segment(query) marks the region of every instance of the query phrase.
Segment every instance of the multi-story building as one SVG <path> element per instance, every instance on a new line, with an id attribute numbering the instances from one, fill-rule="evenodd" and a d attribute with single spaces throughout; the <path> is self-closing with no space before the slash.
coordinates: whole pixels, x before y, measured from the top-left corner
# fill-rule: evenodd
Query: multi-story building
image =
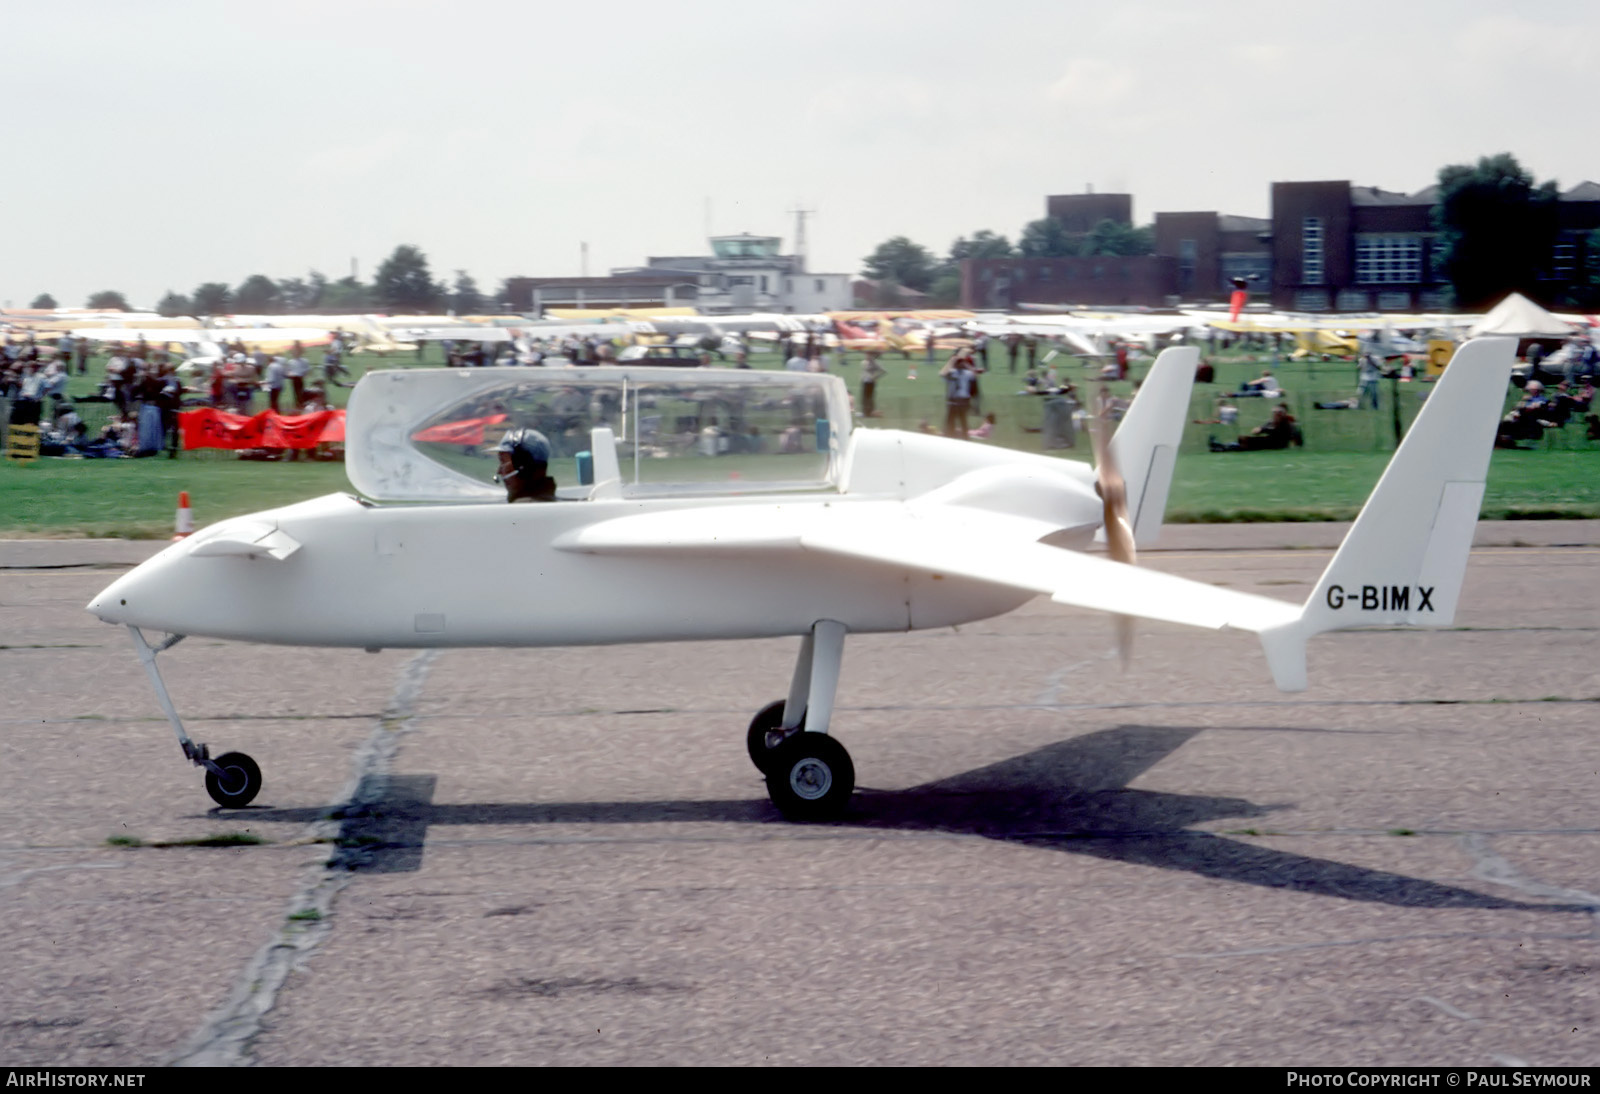
<path id="1" fill-rule="evenodd" d="M 1132 195 L 1117 193 L 1095 193 L 1091 191 L 1083 194 L 1051 195 L 1046 197 L 1046 215 L 1057 220 L 1068 233 L 1075 236 L 1087 235 L 1103 219 L 1126 225 L 1132 225 Z"/>
<path id="2" fill-rule="evenodd" d="M 675 275 L 696 285 L 695 303 L 703 313 L 760 312 L 813 313 L 851 307 L 851 274 L 808 272 L 803 254 L 780 255 L 781 237 L 742 234 L 711 237 L 712 255 L 649 257 L 646 267 L 614 270 L 615 275 Z"/>
<path id="3" fill-rule="evenodd" d="M 961 305 L 966 308 L 1008 310 L 1024 304 L 1068 304 L 1121 307 L 1160 307 L 1169 303 L 1176 291 L 1176 259 L 1161 255 L 1118 256 L 1098 255 L 1037 258 L 966 259 L 961 262 Z M 1081 241 L 1102 221 L 1132 226 L 1132 196 L 1127 194 L 1090 193 L 1046 197 L 1046 215 L 1059 221 L 1069 236 Z"/>
<path id="4" fill-rule="evenodd" d="M 986 310 L 1011 310 L 1023 304 L 1068 304 L 1121 307 L 1161 307 L 1169 303 L 1175 292 L 1177 272 L 1176 259 L 1163 255 L 1115 256 L 1104 255 L 1038 258 L 965 259 L 961 263 L 961 305 L 966 308 Z"/>
<path id="5" fill-rule="evenodd" d="M 511 278 L 506 285 L 512 310 L 536 313 L 546 308 L 694 307 L 707 314 L 755 311 L 793 313 L 813 313 L 850 307 L 852 275 L 807 272 L 803 255 L 780 255 L 781 237 L 742 234 L 711 237 L 711 256 L 649 257 L 645 266 L 613 269 L 609 277 L 547 278 Z"/>
<path id="6" fill-rule="evenodd" d="M 1241 277 L 1264 294 L 1271 288 L 1271 220 L 1207 212 L 1156 213 L 1154 227 L 1156 254 L 1176 259 L 1176 293 L 1185 304 L 1226 300 L 1233 289 L 1233 279 Z"/>
<path id="7" fill-rule="evenodd" d="M 1438 188 L 1429 187 L 1408 195 L 1339 181 L 1272 183 L 1272 303 L 1277 308 L 1305 312 L 1427 311 L 1443 308 L 1448 298 L 1434 268 L 1435 233 L 1430 219 Z"/>
<path id="8" fill-rule="evenodd" d="M 1439 194 L 1435 185 L 1407 195 L 1341 181 L 1279 182 L 1272 184 L 1272 301 L 1275 307 L 1298 311 L 1431 311 L 1443 308 L 1450 299 L 1434 258 L 1438 239 L 1431 215 Z M 1558 235 L 1540 276 L 1553 300 L 1564 294 L 1584 268 L 1589 234 L 1600 226 L 1600 185 L 1584 181 L 1558 196 Z"/>
<path id="9" fill-rule="evenodd" d="M 698 286 L 693 279 L 670 275 L 550 278 L 513 277 L 507 280 L 505 286 L 506 302 L 513 312 L 537 315 L 550 308 L 602 310 L 620 308 L 695 307 Z"/>
<path id="10" fill-rule="evenodd" d="M 1583 275 L 1587 264 L 1600 258 L 1592 253 L 1588 244 L 1591 233 L 1600 227 L 1600 184 L 1586 180 L 1562 193 L 1558 208 L 1558 235 L 1553 250 L 1549 273 L 1552 281 L 1569 284 Z"/>

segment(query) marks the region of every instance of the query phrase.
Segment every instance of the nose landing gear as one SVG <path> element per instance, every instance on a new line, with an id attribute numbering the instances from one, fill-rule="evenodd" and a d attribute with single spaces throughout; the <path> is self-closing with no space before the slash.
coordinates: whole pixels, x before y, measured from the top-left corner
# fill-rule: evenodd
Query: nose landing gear
<path id="1" fill-rule="evenodd" d="M 156 656 L 181 641 L 185 635 L 171 635 L 158 646 L 152 647 L 137 627 L 130 624 L 128 628 L 139 656 L 156 692 L 159 703 L 171 722 L 186 758 L 206 771 L 205 784 L 208 794 L 222 807 L 241 808 L 249 804 L 258 794 L 263 784 L 261 772 L 254 760 L 244 753 L 227 752 L 215 760 L 210 759 L 208 746 L 196 743 L 187 735 L 172 703 L 156 663 Z"/>
<path id="2" fill-rule="evenodd" d="M 229 752 L 217 758 L 213 765 L 208 765 L 204 782 L 207 792 L 219 805 L 231 808 L 241 808 L 250 803 L 260 791 L 262 784 L 262 777 L 259 767 L 251 757 L 239 752 Z"/>

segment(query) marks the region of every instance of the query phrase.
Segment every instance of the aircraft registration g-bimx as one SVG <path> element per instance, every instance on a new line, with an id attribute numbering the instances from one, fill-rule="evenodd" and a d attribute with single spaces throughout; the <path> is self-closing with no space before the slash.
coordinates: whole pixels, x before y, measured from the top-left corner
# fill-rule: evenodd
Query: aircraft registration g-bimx
<path id="1" fill-rule="evenodd" d="M 1298 605 L 1136 567 L 1134 553 L 1160 531 L 1197 361 L 1195 348 L 1164 350 L 1095 466 L 921 433 L 853 428 L 845 383 L 832 375 L 723 369 L 579 368 L 378 371 L 366 374 L 349 401 L 347 471 L 358 496 L 340 494 L 221 522 L 173 544 L 105 589 L 87 607 L 103 621 L 126 626 L 188 760 L 204 769 L 207 792 L 224 807 L 248 805 L 263 786 L 258 765 L 237 751 L 214 757 L 186 734 L 156 665 L 157 655 L 187 635 L 273 644 L 362 648 L 525 647 L 797 636 L 801 641 L 786 695 L 755 714 L 745 741 L 779 811 L 795 821 L 832 818 L 847 809 L 856 781 L 850 754 L 830 733 L 846 635 L 946 627 L 1009 612 L 1036 595 L 1120 617 L 1124 641 L 1133 617 L 1257 633 L 1276 686 L 1289 692 L 1306 687 L 1306 640 L 1323 631 L 1375 626 L 1448 626 L 1456 610 L 1515 342 L 1480 338 L 1460 347 L 1308 600 Z M 511 504 L 492 474 L 500 454 L 531 438 L 544 466 L 500 461 L 503 468 L 546 483 L 551 504 Z M 519 559 L 515 569 L 470 564 L 481 558 Z"/>

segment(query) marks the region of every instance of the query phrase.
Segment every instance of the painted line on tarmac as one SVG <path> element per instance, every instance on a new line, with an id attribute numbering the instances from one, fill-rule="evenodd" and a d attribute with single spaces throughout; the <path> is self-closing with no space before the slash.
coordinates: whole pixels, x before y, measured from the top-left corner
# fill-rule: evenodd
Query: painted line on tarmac
<path id="1" fill-rule="evenodd" d="M 341 866 L 344 852 L 334 841 L 343 824 L 335 815 L 353 812 L 376 803 L 357 800 L 364 788 L 381 787 L 397 755 L 402 738 L 416 728 L 415 707 L 432 664 L 443 651 L 434 649 L 421 652 L 404 663 L 389 705 L 355 755 L 351 773 L 339 799 L 342 804 L 327 817 L 308 826 L 306 837 L 330 842 L 329 857 L 308 867 L 302 884 L 294 894 L 277 933 L 247 962 L 223 1006 L 209 1017 L 167 1062 L 168 1066 L 249 1066 L 251 1046 L 290 972 L 303 961 L 331 934 L 333 905 L 339 893 L 351 883 L 355 875 Z"/>

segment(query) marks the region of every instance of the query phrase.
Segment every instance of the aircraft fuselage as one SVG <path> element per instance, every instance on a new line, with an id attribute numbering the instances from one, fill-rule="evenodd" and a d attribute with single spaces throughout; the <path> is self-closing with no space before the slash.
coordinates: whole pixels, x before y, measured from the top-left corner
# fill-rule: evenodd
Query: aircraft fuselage
<path id="1" fill-rule="evenodd" d="M 854 633 L 899 631 L 951 625 L 1002 614 L 1031 598 L 1016 589 L 791 548 L 710 554 L 639 557 L 588 554 L 553 546 L 558 539 L 596 521 L 701 505 L 703 500 L 597 500 L 571 503 L 367 506 L 346 495 L 337 495 L 218 524 L 172 546 L 114 583 L 89 606 L 102 620 L 156 631 L 276 644 L 366 648 L 576 645 L 805 635 L 819 618 L 836 620 Z M 271 522 L 297 546 L 285 557 L 206 554 L 206 546 L 246 523 L 253 532 Z M 899 505 L 895 501 L 786 497 L 782 506 Z M 773 506 L 772 498 L 750 498 L 748 504 Z"/>

